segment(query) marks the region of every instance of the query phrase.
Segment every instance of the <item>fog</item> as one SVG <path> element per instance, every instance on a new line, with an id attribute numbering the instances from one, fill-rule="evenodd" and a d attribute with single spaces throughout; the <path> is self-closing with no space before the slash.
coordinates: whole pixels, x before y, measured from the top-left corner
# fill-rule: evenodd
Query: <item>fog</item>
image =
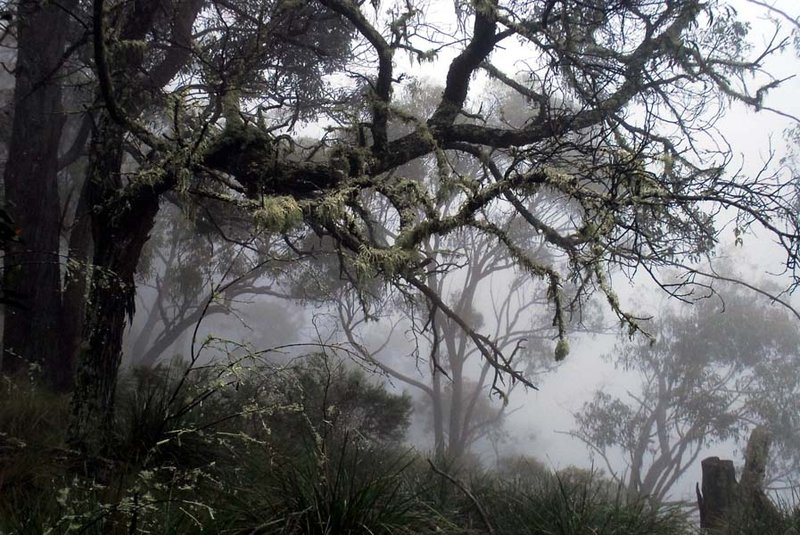
<path id="1" fill-rule="evenodd" d="M 121 283 L 117 297 L 90 258 L 101 249 L 97 221 L 83 263 L 70 261 L 79 227 L 102 210 L 92 205 L 82 216 L 76 206 L 97 177 L 86 174 L 97 139 L 60 171 L 55 197 L 64 212 L 54 239 L 59 302 L 83 272 L 79 312 L 96 323 L 62 343 L 87 359 L 82 337 L 89 332 L 100 348 L 113 347 L 111 328 L 80 307 L 100 307 L 89 292 L 104 292 L 124 333 L 123 350 L 95 367 L 112 369 L 122 357 L 121 378 L 136 378 L 144 369 L 183 374 L 163 413 L 166 422 L 190 372 L 219 373 L 209 395 L 250 386 L 240 377 L 265 373 L 252 398 L 273 402 L 260 416 L 253 443 L 272 441 L 271 421 L 286 425 L 285 443 L 294 440 L 293 417 L 310 428 L 319 467 L 330 458 L 324 430 L 340 424 L 344 438 L 380 442 L 358 425 L 380 427 L 385 408 L 399 423 L 381 438 L 429 460 L 453 462 L 453 472 L 509 474 L 518 460 L 560 474 L 586 473 L 657 506 L 677 503 L 694 515 L 704 458 L 716 456 L 743 467 L 750 437 L 766 429 L 773 443 L 764 482 L 771 496 L 791 501 L 800 485 L 800 302 L 797 292 L 797 186 L 800 163 L 800 9 L 796 2 L 733 1 L 750 26 L 749 47 L 723 35 L 708 12 L 697 16 L 710 27 L 708 42 L 685 43 L 668 28 L 653 50 L 680 50 L 682 55 L 649 58 L 660 69 L 691 73 L 661 80 L 662 73 L 645 73 L 635 83 L 627 77 L 639 50 L 626 50 L 651 30 L 647 17 L 631 11 L 640 34 L 607 37 L 619 50 L 603 50 L 600 26 L 626 25 L 627 3 L 580 12 L 584 43 L 564 29 L 564 43 L 522 47 L 525 25 L 501 20 L 514 40 L 493 36 L 488 51 L 470 64 L 457 110 L 452 112 L 455 72 L 470 31 L 466 3 L 427 2 L 427 9 L 391 12 L 343 2 L 324 23 L 341 18 L 337 60 L 315 47 L 299 47 L 325 67 L 298 67 L 297 108 L 288 114 L 282 81 L 230 88 L 224 75 L 229 34 L 210 24 L 199 35 L 223 35 L 203 52 L 221 61 L 217 79 L 200 68 L 155 90 L 177 109 L 196 97 L 181 113 L 144 115 L 141 128 L 107 105 L 122 144 L 113 177 L 128 190 L 158 191 L 147 205 L 156 223 L 126 243 L 110 231 L 116 259 L 145 242 L 131 264 L 132 284 Z M 80 120 L 95 127 L 88 103 L 106 98 L 111 82 L 101 77 L 89 100 L 75 81 L 66 94 L 65 137 L 78 138 Z M 704 46 L 730 47 L 736 58 L 774 45 L 786 40 L 751 73 L 732 61 L 705 64 L 692 54 Z M 14 77 L 1 71 L 0 172 L 14 158 L 8 153 Z M 326 398 L 336 380 L 357 393 L 347 415 Z M 95 394 L 107 410 L 103 426 L 114 423 L 115 369 L 106 373 L 105 395 Z M 303 407 L 304 381 L 318 381 L 322 398 L 313 422 Z M 175 142 L 205 153 L 152 163 L 161 147 Z M 398 50 L 387 61 L 368 25 L 386 28 Z M 186 166 L 170 187 L 156 187 L 171 166 Z M 544 36 L 549 13 L 559 2 L 536 4 Z M 0 62 L 14 63 L 16 42 L 0 50 Z M 332 94 L 305 95 L 310 80 Z M 83 381 L 100 375 L 73 363 Z M 615 100 L 629 93 L 638 95 L 609 113 Z M 203 406 L 205 391 L 181 408 Z M 186 127 L 203 132 L 184 144 Z M 22 359 L 30 376 L 40 362 Z M 147 455 L 170 440 L 157 437 Z M 102 49 L 102 20 L 94 30 Z M 547 55 L 563 44 L 565 57 Z M 59 155 L 70 149 L 62 138 Z"/>
<path id="2" fill-rule="evenodd" d="M 409 393 L 415 399 L 415 414 L 407 438 L 408 444 L 426 453 L 435 448 L 430 415 L 425 412 L 430 399 L 401 376 L 425 383 L 430 380 L 430 324 L 402 310 L 404 296 L 378 297 L 371 305 L 372 321 L 365 321 L 358 309 L 361 304 L 353 294 L 333 302 L 292 288 L 292 272 L 266 275 L 250 284 L 262 286 L 260 291 L 243 290 L 225 301 L 225 306 L 185 326 L 181 335 L 159 354 L 163 364 L 171 358 L 196 359 L 202 364 L 223 356 L 232 346 L 223 344 L 216 350 L 197 348 L 210 336 L 239 343 L 234 353 L 266 351 L 267 358 L 280 361 L 322 350 L 354 359 L 353 364 L 368 370 L 391 391 Z M 524 339 L 536 364 L 530 377 L 535 387 L 499 385 L 508 396 L 507 409 L 490 387 L 491 381 L 481 382 L 480 399 L 495 411 L 504 411 L 498 426 L 488 435 L 469 441 L 467 451 L 484 466 L 492 466 L 500 459 L 517 455 L 535 458 L 556 471 L 570 466 L 602 471 L 606 476 L 617 475 L 624 483 L 628 469 L 622 449 L 608 447 L 605 460 L 583 442 L 570 435 L 579 426 L 574 417 L 599 391 L 622 400 L 639 391 L 641 378 L 635 371 L 622 369 L 610 359 L 620 341 L 619 321 L 599 298 L 586 311 L 587 318 L 576 318 L 568 325 L 570 353 L 562 363 L 553 361 L 555 333 L 549 323 L 551 318 L 536 308 L 522 312 L 529 333 L 521 333 L 504 347 L 509 350 Z M 785 132 L 797 124 L 792 117 L 800 117 L 800 79 L 794 77 L 800 65 L 794 50 L 789 47 L 780 56 L 770 59 L 764 70 L 788 80 L 769 92 L 765 107 L 772 108 L 756 112 L 736 103 L 729 106 L 717 127 L 727 140 L 734 158 L 732 168 L 740 167 L 744 174 L 781 172 L 782 159 L 793 156 L 795 148 L 786 142 Z M 732 223 L 723 230 L 712 264 L 723 273 L 777 292 L 788 283 L 780 263 L 780 251 L 756 231 L 746 233 L 737 244 Z M 610 281 L 624 308 L 647 318 L 675 306 L 645 273 L 614 272 Z M 136 350 L 149 347 L 163 323 L 145 328 L 145 323 L 155 312 L 158 290 L 152 287 L 156 279 L 167 278 L 166 265 L 155 263 L 140 285 L 135 322 L 128 335 L 128 364 L 135 364 Z M 752 424 L 747 422 L 737 438 L 718 439 L 702 446 L 699 456 L 669 490 L 669 500 L 695 501 L 694 487 L 701 477 L 699 460 L 712 455 L 742 463 L 744 441 Z M 516 276 L 512 269 L 501 269 L 475 287 L 470 311 L 462 307 L 460 311 L 481 316 L 475 325 L 496 338 L 502 336 L 503 326 L 492 310 Z M 187 307 L 203 308 L 229 279 L 212 270 L 194 291 Z M 442 279 L 441 295 L 456 296 L 470 275 L 458 274 Z M 485 362 L 473 351 L 464 368 L 465 375 L 476 381 Z M 522 287 L 522 301 L 543 295 L 542 285 L 530 284 Z M 343 302 L 353 324 L 351 339 L 342 332 Z M 435 71 L 422 69 L 421 76 L 431 85 L 444 83 Z M 762 20 L 752 20 L 757 32 L 771 27 Z M 700 277 L 702 283 L 722 288 L 722 283 Z M 782 295 L 786 303 L 800 304 L 796 296 Z M 756 13 L 755 6 L 745 3 L 741 9 Z M 165 217 L 186 217 L 177 210 Z M 514 65 L 512 49 L 505 64 Z M 698 269 L 710 271 L 709 266 L 700 261 Z M 701 290 L 686 301 L 693 301 L 706 290 Z M 150 338 L 141 331 L 152 330 Z"/>

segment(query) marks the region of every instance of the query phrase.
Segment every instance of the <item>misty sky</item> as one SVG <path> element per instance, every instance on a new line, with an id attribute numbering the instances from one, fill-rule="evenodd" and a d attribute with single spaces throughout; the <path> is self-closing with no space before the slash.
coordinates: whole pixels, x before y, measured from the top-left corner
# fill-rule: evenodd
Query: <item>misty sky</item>
<path id="1" fill-rule="evenodd" d="M 539 392 L 517 390 L 511 399 L 513 412 L 507 421 L 508 440 L 501 445 L 503 454 L 525 454 L 538 458 L 554 469 L 574 465 L 588 468 L 593 464 L 588 450 L 582 443 L 562 433 L 575 428 L 572 414 L 591 398 L 594 391 L 600 389 L 610 393 L 623 394 L 637 383 L 599 358 L 613 348 L 615 335 L 575 335 L 570 339 L 571 353 L 563 363 L 539 382 Z M 773 166 L 788 152 L 783 132 L 793 124 L 792 120 L 768 111 L 754 112 L 734 104 L 718 126 L 731 145 L 737 163 L 746 173 L 756 173 L 773 153 Z M 642 276 L 630 281 L 620 274 L 612 281 L 624 305 L 636 312 L 656 314 L 664 297 Z M 769 243 L 756 236 L 745 236 L 737 264 L 741 267 L 752 263 L 753 279 L 767 272 L 776 273 L 781 269 Z M 800 116 L 800 77 L 789 80 L 768 94 L 767 105 L 790 115 Z M 800 61 L 792 48 L 767 62 L 766 69 L 780 78 L 786 78 L 800 72 Z M 772 24 L 758 16 L 764 11 L 746 3 L 741 3 L 740 11 L 747 14 L 753 26 L 754 45 L 764 44 Z M 237 331 L 244 337 L 253 336 L 236 318 L 227 318 L 221 322 L 206 323 L 204 330 L 232 338 Z M 406 65 L 408 69 L 421 78 L 440 83 L 444 73 L 437 71 L 441 61 L 433 65 Z M 700 479 L 699 462 L 696 470 L 692 470 L 674 494 L 674 498 L 694 499 L 694 482 Z M 283 304 L 299 316 L 305 316 L 306 327 L 293 338 L 314 337 L 316 328 L 310 321 L 314 311 L 299 312 L 297 307 Z M 503 52 L 503 58 L 492 58 L 509 73 L 515 73 L 514 62 L 521 52 L 510 49 Z M 711 455 L 739 459 L 729 444 L 709 449 L 701 458 Z M 487 464 L 493 462 L 495 453 L 486 444 L 477 452 Z M 433 3 L 443 20 L 451 3 Z M 793 1 L 784 1 L 779 5 L 800 12 L 800 4 Z M 439 59 L 446 61 L 451 51 L 444 51 Z M 596 460 L 595 467 L 603 468 L 602 461 Z M 732 235 L 725 239 L 732 243 Z"/>

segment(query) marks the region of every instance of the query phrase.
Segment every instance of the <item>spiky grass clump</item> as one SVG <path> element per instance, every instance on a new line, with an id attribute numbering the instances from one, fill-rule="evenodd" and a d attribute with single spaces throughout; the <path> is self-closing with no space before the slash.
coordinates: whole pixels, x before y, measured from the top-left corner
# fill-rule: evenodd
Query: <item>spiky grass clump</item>
<path id="1" fill-rule="evenodd" d="M 416 461 L 416 455 L 349 437 L 336 441 L 296 450 L 293 458 L 252 456 L 243 471 L 235 492 L 229 496 L 226 507 L 229 525 L 248 532 L 260 533 L 325 535 L 340 534 L 399 534 L 448 532 L 449 522 L 424 502 L 410 475 L 410 468 Z"/>
<path id="2" fill-rule="evenodd" d="M 772 534 L 791 535 L 800 533 L 800 495 L 796 489 L 790 497 L 778 496 L 771 504 L 761 508 L 758 514 L 754 514 L 751 507 L 737 507 L 727 513 L 727 521 L 717 529 L 710 530 L 711 535 L 753 535 Z"/>
<path id="3" fill-rule="evenodd" d="M 37 517 L 56 511 L 56 502 L 46 496 L 51 488 L 61 484 L 67 467 L 67 453 L 63 446 L 63 422 L 67 420 L 69 402 L 67 397 L 50 393 L 39 388 L 32 382 L 2 378 L 0 382 L 0 533 L 13 532 L 20 526 L 37 525 Z"/>
<path id="4" fill-rule="evenodd" d="M 144 373 L 123 381 L 118 406 L 117 448 L 109 459 L 89 461 L 110 463 L 102 478 L 74 463 L 82 461 L 62 445 L 69 401 L 27 385 L 4 386 L 0 400 L 0 533 L 163 533 L 368 534 L 527 534 L 678 535 L 696 532 L 678 510 L 658 508 L 647 500 L 630 499 L 625 491 L 591 472 L 572 471 L 553 474 L 542 464 L 519 458 L 495 471 L 484 470 L 475 462 L 449 463 L 398 450 L 358 432 L 322 432 L 330 422 L 331 411 L 307 412 L 304 403 L 288 403 L 273 384 L 224 381 L 225 368 L 187 377 L 182 369 Z M 784 507 L 782 518 L 769 525 L 750 526 L 743 521 L 735 533 L 784 533 L 790 526 L 798 527 L 798 510 Z M 316 399 L 305 385 L 303 399 L 314 405 Z"/>
<path id="5" fill-rule="evenodd" d="M 586 473 L 584 477 L 562 474 L 551 475 L 537 480 L 521 479 L 506 481 L 493 479 L 481 489 L 478 495 L 493 522 L 496 533 L 513 535 L 556 533 L 564 535 L 580 535 L 588 533 L 602 535 L 675 535 L 695 533 L 685 515 L 676 508 L 657 507 L 645 499 L 630 499 L 622 487 L 614 489 L 613 484 L 592 473 Z"/>

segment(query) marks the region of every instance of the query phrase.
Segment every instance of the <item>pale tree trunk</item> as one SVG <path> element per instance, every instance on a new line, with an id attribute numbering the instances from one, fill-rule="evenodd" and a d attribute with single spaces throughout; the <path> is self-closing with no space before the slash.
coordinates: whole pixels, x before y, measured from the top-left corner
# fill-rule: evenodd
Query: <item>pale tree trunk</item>
<path id="1" fill-rule="evenodd" d="M 86 296 L 90 278 L 93 245 L 90 208 L 88 203 L 87 180 L 82 189 L 77 205 L 68 243 L 68 251 L 69 263 L 65 279 L 62 299 L 63 315 L 61 325 L 61 344 L 62 350 L 71 363 L 75 363 L 81 343 L 82 329 L 86 313 Z"/>
<path id="2" fill-rule="evenodd" d="M 466 445 L 464 441 L 463 416 L 463 405 L 464 399 L 463 388 L 464 384 L 463 369 L 460 358 L 457 356 L 451 359 L 451 375 L 452 379 L 451 392 L 449 422 L 449 428 L 448 455 L 451 459 L 456 460 L 460 459 L 466 451 Z"/>
<path id="3" fill-rule="evenodd" d="M 440 462 L 445 459 L 446 452 L 444 428 L 443 405 L 442 375 L 440 370 L 432 365 L 432 404 L 434 431 L 434 441 L 436 458 Z"/>

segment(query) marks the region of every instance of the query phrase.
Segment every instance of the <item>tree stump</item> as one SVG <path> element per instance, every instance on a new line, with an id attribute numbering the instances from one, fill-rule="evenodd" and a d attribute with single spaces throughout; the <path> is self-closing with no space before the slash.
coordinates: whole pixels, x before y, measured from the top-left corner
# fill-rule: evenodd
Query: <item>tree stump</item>
<path id="1" fill-rule="evenodd" d="M 727 513 L 736 504 L 738 485 L 736 481 L 733 460 L 722 460 L 718 457 L 709 457 L 701 461 L 702 471 L 702 491 L 696 487 L 700 517 L 700 524 L 702 529 L 719 529 L 726 524 Z"/>
<path id="2" fill-rule="evenodd" d="M 758 426 L 752 432 L 749 438 L 745 455 L 745 463 L 740 482 L 736 481 L 733 461 L 710 457 L 702 460 L 702 489 L 696 486 L 701 528 L 717 533 L 727 533 L 730 526 L 735 526 L 743 520 L 767 519 L 778 514 L 778 510 L 769 499 L 763 489 L 766 467 L 769 453 L 770 437 L 768 430 L 762 426 Z"/>

